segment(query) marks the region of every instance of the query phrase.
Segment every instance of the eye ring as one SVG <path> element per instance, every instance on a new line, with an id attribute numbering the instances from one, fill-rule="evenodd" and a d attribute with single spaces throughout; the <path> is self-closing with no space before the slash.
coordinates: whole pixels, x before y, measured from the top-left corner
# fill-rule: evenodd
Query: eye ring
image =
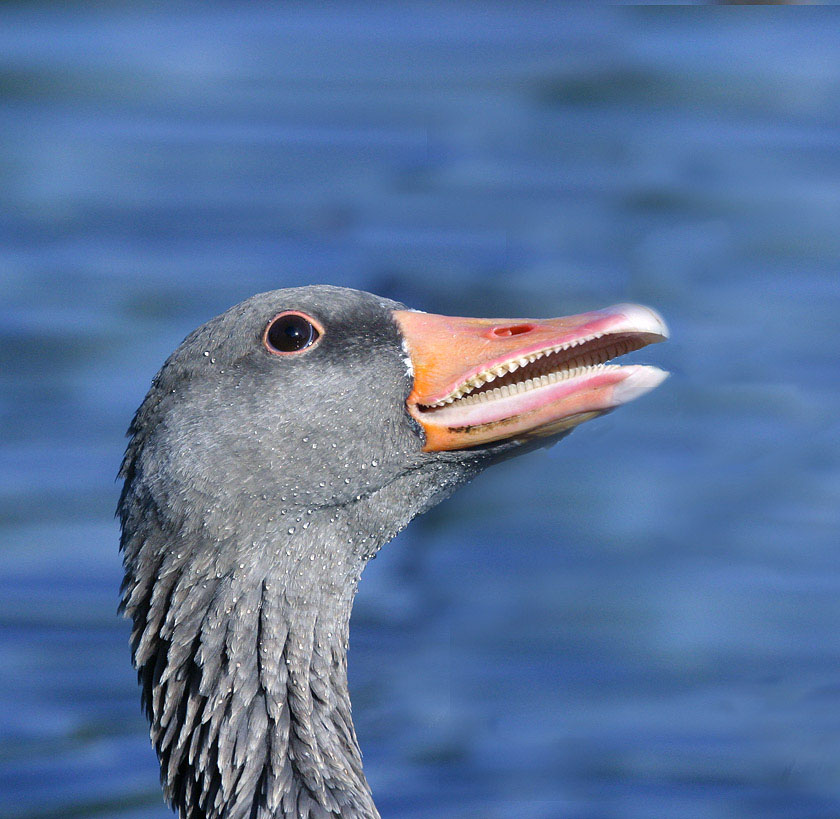
<path id="1" fill-rule="evenodd" d="M 323 328 L 319 322 L 312 317 L 302 312 L 294 310 L 287 310 L 277 314 L 267 324 L 262 337 L 262 343 L 266 350 L 273 355 L 282 356 L 298 354 L 310 349 L 317 344 L 324 332 Z"/>

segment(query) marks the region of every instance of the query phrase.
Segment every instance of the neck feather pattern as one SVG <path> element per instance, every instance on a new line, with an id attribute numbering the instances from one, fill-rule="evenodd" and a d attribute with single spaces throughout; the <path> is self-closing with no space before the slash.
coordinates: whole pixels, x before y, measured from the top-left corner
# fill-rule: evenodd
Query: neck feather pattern
<path id="1" fill-rule="evenodd" d="M 165 796 L 184 819 L 266 819 L 285 816 L 306 819 L 379 819 L 362 769 L 361 756 L 351 717 L 346 658 L 350 611 L 363 561 L 355 557 L 349 564 L 335 563 L 333 546 L 310 521 L 304 547 L 294 541 L 238 543 L 196 538 L 194 533 L 173 533 L 149 503 L 124 502 L 121 506 L 124 521 L 123 551 L 127 569 L 122 606 L 134 622 L 132 645 L 154 744 L 159 755 Z M 334 537 L 338 522 L 332 517 L 329 531 Z M 144 509 L 142 520 L 133 518 L 137 509 Z"/>

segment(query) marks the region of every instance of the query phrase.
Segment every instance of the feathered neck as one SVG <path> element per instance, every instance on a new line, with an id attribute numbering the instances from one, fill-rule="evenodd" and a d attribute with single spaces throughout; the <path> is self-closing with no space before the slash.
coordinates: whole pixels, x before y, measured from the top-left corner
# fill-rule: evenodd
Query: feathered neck
<path id="1" fill-rule="evenodd" d="M 159 498 L 155 484 L 129 469 L 120 508 L 124 562 L 123 609 L 133 619 L 132 646 L 167 800 L 187 819 L 267 819 L 273 817 L 368 819 L 379 817 L 362 770 L 361 755 L 352 722 L 346 674 L 349 620 L 359 578 L 369 558 L 416 514 L 448 494 L 474 471 L 452 464 L 427 473 L 417 469 L 349 504 L 311 509 L 278 506 L 276 500 L 254 498 L 246 526 L 233 506 L 225 511 L 212 504 L 203 510 Z"/>
<path id="2" fill-rule="evenodd" d="M 348 507 L 270 511 L 253 518 L 263 522 L 244 539 L 188 519 L 179 524 L 159 513 L 142 486 L 130 485 L 121 505 L 126 573 L 122 606 L 134 622 L 132 645 L 154 743 L 159 756 L 166 797 L 183 817 L 349 817 L 378 817 L 364 774 L 352 721 L 346 674 L 349 620 L 359 576 L 368 558 L 395 532 L 370 517 L 370 497 Z M 358 533 L 376 529 L 379 536 Z"/>

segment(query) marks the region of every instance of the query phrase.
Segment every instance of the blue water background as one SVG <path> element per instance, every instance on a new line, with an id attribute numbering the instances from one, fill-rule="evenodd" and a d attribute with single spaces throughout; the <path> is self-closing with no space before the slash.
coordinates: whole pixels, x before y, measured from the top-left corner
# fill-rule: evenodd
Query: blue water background
<path id="1" fill-rule="evenodd" d="M 840 427 L 840 21 L 815 9 L 765 16 L 725 9 L 552 10 L 546 4 L 411 5 L 50 6 L 2 4 L 0 26 L 0 817 L 164 819 L 156 766 L 129 661 L 126 624 L 115 616 L 121 570 L 113 514 L 125 427 L 163 359 L 193 327 L 256 291 L 320 281 L 362 288 L 438 313 L 549 317 L 634 299 L 655 305 L 670 321 L 673 340 L 639 355 L 674 372 L 658 391 L 577 431 L 554 449 L 500 465 L 408 528 L 366 571 L 354 613 L 350 658 L 354 711 L 370 781 L 384 817 L 476 819 L 840 818 Z"/>

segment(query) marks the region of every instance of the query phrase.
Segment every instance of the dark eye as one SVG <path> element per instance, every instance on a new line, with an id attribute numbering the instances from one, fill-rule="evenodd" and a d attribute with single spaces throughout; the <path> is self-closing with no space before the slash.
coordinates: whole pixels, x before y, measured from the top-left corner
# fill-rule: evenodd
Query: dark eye
<path id="1" fill-rule="evenodd" d="M 276 354 L 293 353 L 306 349 L 315 343 L 319 337 L 320 333 L 313 320 L 301 313 L 289 311 L 274 317 L 269 323 L 264 334 L 263 343 L 270 352 Z"/>

